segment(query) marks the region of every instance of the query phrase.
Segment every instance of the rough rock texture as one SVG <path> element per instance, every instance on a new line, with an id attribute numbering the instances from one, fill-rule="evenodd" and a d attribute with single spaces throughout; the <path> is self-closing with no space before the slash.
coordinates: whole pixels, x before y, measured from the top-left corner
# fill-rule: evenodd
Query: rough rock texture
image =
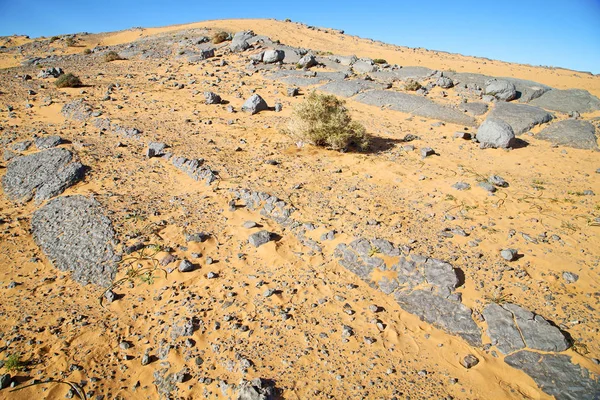
<path id="1" fill-rule="evenodd" d="M 580 89 L 570 89 L 566 90 L 549 90 L 538 98 L 531 101 L 530 104 L 536 105 L 545 109 L 567 113 L 574 111 L 581 112 L 590 112 L 600 110 L 600 99 L 590 94 L 588 91 Z"/>
<path id="2" fill-rule="evenodd" d="M 481 332 L 473 320 L 471 309 L 460 303 L 443 298 L 428 291 L 420 290 L 416 290 L 407 295 L 401 294 L 396 294 L 396 300 L 400 306 L 409 312 L 417 315 L 425 321 L 454 334 L 458 335 L 465 339 L 468 343 L 474 346 L 481 346 Z"/>
<path id="3" fill-rule="evenodd" d="M 347 97 L 351 97 L 363 91 L 371 89 L 385 89 L 384 85 L 375 82 L 363 80 L 345 80 L 341 81 L 335 81 L 331 82 L 319 87 L 319 90 L 339 96 Z"/>
<path id="4" fill-rule="evenodd" d="M 170 160 L 175 167 L 184 172 L 193 179 L 197 181 L 204 180 L 208 186 L 217 179 L 217 173 L 211 170 L 211 168 L 206 165 L 203 159 L 189 159 L 182 157 L 175 156 Z"/>
<path id="5" fill-rule="evenodd" d="M 481 148 L 508 148 L 513 146 L 515 141 L 515 135 L 510 125 L 503 121 L 495 118 L 490 118 L 488 117 L 478 129 L 476 136 L 477 141 L 480 143 Z"/>
<path id="6" fill-rule="evenodd" d="M 530 376 L 544 392 L 555 397 L 558 400 L 595 400 L 599 398 L 600 394 L 600 382 L 597 377 L 592 377 L 588 370 L 578 365 L 571 363 L 570 357 L 566 355 L 556 354 L 541 354 L 524 350 L 510 355 L 505 358 L 505 362 L 509 365 L 523 371 Z"/>
<path id="7" fill-rule="evenodd" d="M 528 347 L 533 349 L 545 351 L 565 351 L 570 345 L 568 340 L 558 328 L 548 322 L 542 317 L 532 313 L 515 304 L 506 304 L 502 305 L 494 304 L 490 304 L 484 309 L 483 313 L 484 317 L 488 324 L 488 335 L 501 352 L 505 354 Z"/>
<path id="8" fill-rule="evenodd" d="M 110 285 L 116 273 L 118 258 L 115 254 L 115 234 L 110 220 L 105 216 L 99 203 L 80 195 L 65 196 L 52 200 L 33 214 L 31 222 L 33 236 L 36 243 L 59 270 L 64 271 L 71 271 L 73 279 L 84 285 L 90 283 L 105 286 Z"/>
<path id="9" fill-rule="evenodd" d="M 488 110 L 488 105 L 484 103 L 476 102 L 474 103 L 466 103 L 459 105 L 459 109 L 468 113 L 469 114 L 474 115 L 476 116 L 485 114 Z"/>
<path id="10" fill-rule="evenodd" d="M 488 117 L 495 118 L 503 121 L 510 125 L 516 135 L 518 135 L 528 131 L 536 125 L 548 122 L 553 119 L 553 115 L 540 108 L 528 105 L 498 102 L 490 113 Z"/>
<path id="11" fill-rule="evenodd" d="M 92 109 L 90 105 L 82 98 L 71 102 L 64 105 L 61 110 L 61 114 L 66 118 L 82 121 L 84 121 L 90 118 L 92 114 Z"/>
<path id="12" fill-rule="evenodd" d="M 238 400 L 273 400 L 277 398 L 277 390 L 272 382 L 264 380 L 260 378 L 257 378 L 251 381 L 242 381 L 237 388 L 237 396 L 232 398 Z"/>
<path id="13" fill-rule="evenodd" d="M 83 177 L 85 169 L 81 163 L 74 160 L 73 153 L 63 148 L 55 148 L 28 155 L 13 158 L 8 165 L 6 174 L 2 177 L 2 187 L 8 197 L 14 201 L 25 202 L 35 198 L 37 203 L 60 194 L 67 188 L 73 185 Z"/>
<path id="14" fill-rule="evenodd" d="M 362 74 L 369 73 L 373 72 L 377 70 L 377 66 L 373 64 L 374 63 L 370 60 L 359 60 L 352 65 L 352 70 L 357 74 Z"/>
<path id="15" fill-rule="evenodd" d="M 256 35 L 251 31 L 240 31 L 235 34 L 230 44 L 230 50 L 234 52 L 240 52 L 245 50 L 250 47 L 249 41 Z"/>
<path id="16" fill-rule="evenodd" d="M 265 100 L 261 96 L 257 94 L 253 94 L 251 97 L 246 100 L 242 107 L 242 111 L 248 112 L 252 115 L 264 110 L 268 110 L 268 106 Z"/>
<path id="17" fill-rule="evenodd" d="M 309 68 L 318 64 L 315 57 L 311 54 L 308 54 L 304 56 L 298 61 L 298 65 L 302 67 L 303 68 Z"/>
<path id="18" fill-rule="evenodd" d="M 597 139 L 594 125 L 586 121 L 569 119 L 554 123 L 547 127 L 534 137 L 539 139 L 546 140 L 559 145 L 575 148 L 586 149 L 594 149 L 598 148 Z"/>
<path id="19" fill-rule="evenodd" d="M 358 94 L 354 99 L 359 102 L 380 107 L 384 106 L 388 106 L 393 110 L 412 114 L 453 123 L 471 126 L 475 125 L 474 119 L 457 110 L 443 106 L 421 96 L 398 92 L 378 90 L 374 90 Z"/>
<path id="20" fill-rule="evenodd" d="M 61 144 L 62 140 L 60 136 L 56 135 L 50 135 L 48 136 L 44 136 L 35 138 L 34 142 L 35 142 L 36 147 L 41 150 L 48 149 L 55 147 Z"/>
<path id="21" fill-rule="evenodd" d="M 261 230 L 261 231 L 254 233 L 249 236 L 248 242 L 255 247 L 258 247 L 269 242 L 272 238 L 272 234 L 269 232 L 265 230 Z"/>
<path id="22" fill-rule="evenodd" d="M 515 85 L 505 80 L 491 79 L 486 82 L 485 85 L 484 93 L 495 97 L 499 100 L 508 101 L 515 99 L 517 97 L 517 93 Z"/>
<path id="23" fill-rule="evenodd" d="M 452 88 L 454 86 L 454 82 L 450 78 L 443 76 L 442 76 L 438 78 L 436 82 L 436 85 L 446 89 Z"/>

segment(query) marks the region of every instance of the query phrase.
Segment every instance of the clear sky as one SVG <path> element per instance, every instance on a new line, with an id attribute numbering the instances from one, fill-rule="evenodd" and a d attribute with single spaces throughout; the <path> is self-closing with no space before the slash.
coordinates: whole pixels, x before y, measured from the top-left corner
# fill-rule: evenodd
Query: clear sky
<path id="1" fill-rule="evenodd" d="M 446 1 L 432 0 L 410 1 L 354 1 L 334 2 L 307 0 L 259 0 L 255 1 L 221 0 L 206 1 L 154 0 L 0 0 L 0 35 L 26 34 L 32 37 L 81 32 L 100 32 L 120 30 L 138 26 L 152 27 L 214 19 L 243 18 L 288 18 L 311 25 L 344 29 L 347 33 L 399 45 L 440 50 L 528 64 L 558 66 L 600 74 L 600 0 L 512 0 Z"/>

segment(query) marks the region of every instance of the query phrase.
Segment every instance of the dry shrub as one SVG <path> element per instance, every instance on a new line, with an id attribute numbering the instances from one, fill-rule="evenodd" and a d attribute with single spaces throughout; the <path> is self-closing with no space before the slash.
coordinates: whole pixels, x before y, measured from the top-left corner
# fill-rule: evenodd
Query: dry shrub
<path id="1" fill-rule="evenodd" d="M 406 81 L 404 88 L 409 91 L 416 91 L 418 90 L 423 86 L 418 82 L 414 80 L 410 79 Z"/>
<path id="2" fill-rule="evenodd" d="M 110 51 L 104 55 L 104 60 L 105 62 L 109 62 L 124 59 L 115 51 Z"/>
<path id="3" fill-rule="evenodd" d="M 218 44 L 223 42 L 229 40 L 230 36 L 229 33 L 222 31 L 218 32 L 217 32 L 212 36 L 211 40 L 214 44 Z"/>
<path id="4" fill-rule="evenodd" d="M 305 100 L 294 107 L 287 131 L 291 135 L 314 145 L 327 147 L 337 150 L 344 150 L 352 145 L 364 150 L 369 146 L 369 138 L 363 125 L 352 120 L 343 101 L 332 95 L 320 94 L 313 91 Z"/>
<path id="5" fill-rule="evenodd" d="M 69 74 L 64 74 L 59 77 L 55 82 L 55 85 L 59 88 L 73 87 L 77 87 L 82 86 L 82 83 L 80 79 L 76 76 L 71 73 L 67 73 Z"/>

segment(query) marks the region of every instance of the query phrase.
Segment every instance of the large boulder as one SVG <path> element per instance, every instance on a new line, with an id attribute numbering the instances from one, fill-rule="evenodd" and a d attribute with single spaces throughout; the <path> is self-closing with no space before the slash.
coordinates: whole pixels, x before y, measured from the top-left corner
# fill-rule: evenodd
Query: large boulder
<path id="1" fill-rule="evenodd" d="M 551 90 L 546 92 L 538 98 L 532 100 L 530 104 L 536 105 L 545 109 L 567 113 L 575 111 L 580 113 L 585 112 L 591 112 L 600 110 L 600 100 L 595 96 L 591 95 L 588 91 L 579 89 L 569 89 L 567 90 Z"/>
<path id="2" fill-rule="evenodd" d="M 516 135 L 524 133 L 528 131 L 537 125 L 551 121 L 553 117 L 553 115 L 542 109 L 531 105 L 497 102 L 494 108 L 490 113 L 488 117 L 495 118 L 503 121 L 510 125 Z"/>
<path id="3" fill-rule="evenodd" d="M 264 63 L 269 64 L 279 62 L 284 60 L 285 56 L 285 52 L 282 50 L 277 50 L 269 49 L 271 50 L 266 50 L 263 55 L 262 60 Z"/>
<path id="4" fill-rule="evenodd" d="M 309 68 L 318 64 L 316 58 L 311 54 L 307 54 L 301 58 L 298 62 L 298 65 L 303 68 Z"/>
<path id="5" fill-rule="evenodd" d="M 509 101 L 517 98 L 517 93 L 516 88 L 514 84 L 505 80 L 491 79 L 485 82 L 484 94 L 491 95 L 495 97 L 499 100 L 505 101 Z"/>
<path id="6" fill-rule="evenodd" d="M 235 34 L 230 44 L 230 50 L 234 52 L 240 52 L 248 49 L 251 45 L 247 42 L 252 39 L 256 35 L 251 31 L 240 31 Z"/>
<path id="7" fill-rule="evenodd" d="M 585 149 L 597 149 L 598 147 L 596 134 L 594 125 L 586 121 L 569 119 L 554 123 L 549 126 L 536 135 L 536 138 L 549 141 L 555 144 L 574 148 Z"/>
<path id="8" fill-rule="evenodd" d="M 246 100 L 242 107 L 242 111 L 248 112 L 252 115 L 264 110 L 268 110 L 268 106 L 265 100 L 261 96 L 257 94 L 253 94 L 250 98 Z"/>
<path id="9" fill-rule="evenodd" d="M 353 72 L 357 74 L 362 74 L 374 72 L 378 69 L 376 65 L 375 66 L 372 60 L 365 59 L 361 59 L 353 64 L 352 67 Z"/>
<path id="10" fill-rule="evenodd" d="M 513 130 L 509 124 L 501 120 L 493 118 L 487 118 L 481 125 L 477 131 L 476 138 L 479 143 L 481 148 L 508 148 L 513 146 L 515 142 L 515 135 Z"/>
<path id="11" fill-rule="evenodd" d="M 47 150 L 28 155 L 13 158 L 8 165 L 6 174 L 2 177 L 2 187 L 9 199 L 20 202 L 26 202 L 34 198 L 37 203 L 60 194 L 67 188 L 73 185 L 83 177 L 85 169 L 81 163 L 75 160 L 72 152 L 63 148 L 53 148 Z"/>
<path id="12" fill-rule="evenodd" d="M 119 257 L 115 253 L 116 238 L 111 221 L 106 217 L 99 203 L 80 195 L 60 197 L 52 200 L 33 214 L 31 221 L 32 232 L 34 240 L 58 270 L 72 272 L 72 278 L 83 285 L 90 283 L 106 287 L 111 284 L 116 274 Z"/>

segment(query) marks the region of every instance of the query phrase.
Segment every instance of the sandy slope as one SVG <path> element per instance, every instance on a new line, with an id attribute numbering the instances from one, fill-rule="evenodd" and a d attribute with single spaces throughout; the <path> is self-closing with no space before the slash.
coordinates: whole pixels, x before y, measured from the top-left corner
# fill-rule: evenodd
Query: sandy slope
<path id="1" fill-rule="evenodd" d="M 237 384 L 241 378 L 263 377 L 276 380 L 285 398 L 397 398 L 549 399 L 527 375 L 507 366 L 493 349 L 474 349 L 461 339 L 429 326 L 359 280 L 327 256 L 310 254 L 295 237 L 254 211 L 228 209 L 229 189 L 246 188 L 266 191 L 294 204 L 298 219 L 318 225 L 314 238 L 332 228 L 342 233 L 323 250 L 330 255 L 335 245 L 359 236 L 376 236 L 412 246 L 415 252 L 449 260 L 467 276 L 461 291 L 465 304 L 478 311 L 492 298 L 510 299 L 567 328 L 584 355 L 568 350 L 574 361 L 599 374 L 600 368 L 590 360 L 600 357 L 598 304 L 600 229 L 591 223 L 599 214 L 597 197 L 576 194 L 589 188 L 600 195 L 598 152 L 558 148 L 526 135 L 528 146 L 514 150 L 481 150 L 473 143 L 451 138 L 460 125 L 431 126 L 433 121 L 350 102 L 353 117 L 364 124 L 377 141 L 371 153 L 339 153 L 311 147 L 298 148 L 282 131 L 293 105 L 303 99 L 284 97 L 286 85 L 244 73 L 245 57 L 228 54 L 229 67 L 219 67 L 215 61 L 193 66 L 176 61 L 132 60 L 68 67 L 90 85 L 82 89 L 47 89 L 55 104 L 43 107 L 39 94 L 25 110 L 23 82 L 2 71 L 7 80 L 3 102 L 14 104 L 18 118 L 10 118 L 2 108 L 2 138 L 31 139 L 32 133 L 60 134 L 91 169 L 85 180 L 65 193 L 93 195 L 107 208 L 124 243 L 132 244 L 141 238 L 173 248 L 173 255 L 199 263 L 199 270 L 187 274 L 175 271 L 149 285 L 136 282 L 116 290 L 125 297 L 103 309 L 98 303 L 100 288 L 81 287 L 52 267 L 29 235 L 29 217 L 36 205 L 15 205 L 1 195 L 0 282 L 3 342 L 2 357 L 17 350 L 33 364 L 19 375 L 21 380 L 50 377 L 87 382 L 86 389 L 110 398 L 137 399 L 158 398 L 152 374 L 168 364 L 173 373 L 187 366 L 192 379 L 178 385 L 181 398 L 226 398 L 216 380 Z M 131 42 L 143 36 L 200 28 L 234 31 L 250 29 L 287 44 L 331 52 L 387 59 L 393 63 L 530 79 L 559 88 L 582 88 L 600 96 L 600 78 L 568 70 L 539 68 L 417 49 L 398 48 L 344 35 L 310 30 L 299 24 L 265 20 L 230 20 L 93 35 L 81 38 L 82 46 L 113 45 Z M 144 131 L 141 141 L 99 133 L 95 128 L 60 116 L 61 105 L 84 95 L 108 117 Z M 203 158 L 222 175 L 217 189 L 194 181 L 163 160 L 143 158 L 144 145 L 151 140 L 168 142 L 175 154 Z M 203 90 L 216 90 L 237 110 L 254 89 L 271 105 L 280 100 L 285 108 L 281 113 L 266 112 L 251 116 L 203 104 Z M 146 348 L 154 355 L 175 324 L 184 316 L 200 318 L 203 327 L 194 334 L 191 348 L 180 337 L 166 359 L 140 366 Z M 255 250 L 246 243 L 250 231 L 240 226 L 251 219 L 283 237 Z M 63 398 L 69 388 L 49 385 L 9 394 L 0 390 L 0 398 Z M 503 176 L 511 185 L 493 198 L 476 186 L 479 179 L 494 173 Z M 418 135 L 417 148 L 430 146 L 441 156 L 422 160 L 416 152 L 404 152 L 398 139 L 409 133 Z M 498 256 L 500 248 L 516 247 L 525 257 L 507 266 Z M 520 235 L 559 234 L 561 242 L 531 244 Z M 462 226 L 471 236 L 440 239 L 439 232 L 443 227 Z M 213 238 L 201 244 L 185 243 L 184 232 L 212 232 Z M 470 352 L 480 358 L 480 365 L 467 371 L 458 361 Z M 345 344 L 340 334 L 342 324 L 352 325 L 357 334 Z M 580 275 L 578 283 L 566 286 L 560 275 L 567 270 Z M 187 86 L 178 91 L 161 80 L 169 74 Z M 111 101 L 101 102 L 109 83 L 120 83 Z M 251 359 L 254 365 L 245 374 L 238 368 L 240 356 Z M 470 182 L 472 189 L 461 193 L 451 187 L 458 181 Z M 224 320 L 231 315 L 250 330 L 242 331 Z M 264 298 L 265 288 L 278 288 L 282 293 Z M 383 333 L 375 327 L 374 318 L 386 323 Z M 125 339 L 133 346 L 125 351 L 118 344 Z M 472 239 L 482 240 L 477 248 L 466 245 Z M 267 158 L 279 161 L 278 167 L 264 164 Z M 80 52 L 84 47 L 59 50 L 66 53 Z M 83 371 L 70 371 L 70 364 L 82 365 Z M 375 314 L 369 308 L 373 303 L 384 310 Z M 367 336 L 378 340 L 369 346 L 362 339 Z M 218 272 L 218 279 L 207 279 L 207 272 Z M 379 225 L 367 225 L 368 219 L 377 219 Z M 149 82 L 151 76 L 162 77 L 160 82 Z M 207 266 L 207 255 L 218 261 Z M 11 280 L 21 284 L 8 290 Z M 519 234 L 509 239 L 511 228 Z M 203 254 L 193 261 L 192 253 Z"/>

